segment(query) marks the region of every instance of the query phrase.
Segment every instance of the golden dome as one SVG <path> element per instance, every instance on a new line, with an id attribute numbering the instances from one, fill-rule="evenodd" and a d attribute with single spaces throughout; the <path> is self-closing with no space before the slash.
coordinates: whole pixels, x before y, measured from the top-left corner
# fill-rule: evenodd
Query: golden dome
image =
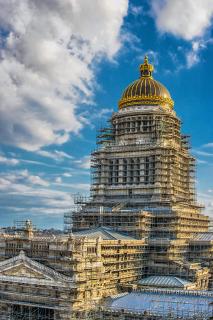
<path id="1" fill-rule="evenodd" d="M 144 105 L 159 105 L 168 106 L 172 108 L 174 104 L 169 92 L 161 83 L 157 81 L 152 78 L 152 73 L 154 69 L 152 65 L 148 63 L 148 57 L 145 55 L 144 62 L 140 67 L 141 77 L 137 80 L 132 83 L 125 89 L 121 98 L 119 102 L 119 109 L 129 106 Z"/>

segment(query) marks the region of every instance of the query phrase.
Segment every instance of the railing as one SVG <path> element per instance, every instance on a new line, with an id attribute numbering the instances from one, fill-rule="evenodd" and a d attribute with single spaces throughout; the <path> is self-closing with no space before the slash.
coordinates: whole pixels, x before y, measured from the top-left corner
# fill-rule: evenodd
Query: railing
<path id="1" fill-rule="evenodd" d="M 143 311 L 137 311 L 133 309 L 127 309 L 117 310 L 109 307 L 104 309 L 104 312 L 107 313 L 113 314 L 120 315 L 124 314 L 134 316 L 139 317 L 142 319 L 150 319 L 155 320 L 159 319 L 163 320 L 168 319 L 166 320 L 172 319 L 170 320 L 174 319 L 183 320 L 181 319 L 188 320 L 208 320 L 212 316 L 212 312 L 211 311 L 207 313 L 204 312 L 196 313 L 196 315 L 192 312 L 188 312 L 188 314 L 185 312 L 181 312 L 182 314 L 179 313 L 178 315 L 175 313 L 169 312 L 165 316 L 165 311 L 159 310 L 155 313 L 151 310 Z M 133 319 L 135 318 L 130 318 Z"/>
<path id="2" fill-rule="evenodd" d="M 194 290 L 182 290 L 162 289 L 164 288 L 158 289 L 146 288 L 142 289 L 142 288 L 140 289 L 133 289 L 133 291 L 138 292 L 142 292 L 157 293 L 161 293 L 171 295 L 169 294 L 185 295 L 196 296 L 209 297 L 213 297 L 213 291 Z"/>

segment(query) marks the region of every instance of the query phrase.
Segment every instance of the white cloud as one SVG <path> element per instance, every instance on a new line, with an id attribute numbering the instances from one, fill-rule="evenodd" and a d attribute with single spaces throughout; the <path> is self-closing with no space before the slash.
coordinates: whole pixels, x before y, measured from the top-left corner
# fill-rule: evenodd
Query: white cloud
<path id="1" fill-rule="evenodd" d="M 209 189 L 206 193 L 205 191 L 203 192 L 199 192 L 198 195 L 198 199 L 202 205 L 203 204 L 205 207 L 205 211 L 204 211 L 206 214 L 211 216 L 212 218 L 213 216 L 213 198 L 211 192 L 209 192 Z"/>
<path id="2" fill-rule="evenodd" d="M 26 159 L 19 159 L 21 163 L 29 164 L 33 165 L 46 167 L 51 168 L 57 168 L 58 170 L 59 166 L 60 165 L 56 165 L 43 162 L 39 161 L 32 160 Z M 68 167 L 60 166 L 61 169 L 69 170 L 70 168 Z"/>
<path id="3" fill-rule="evenodd" d="M 62 178 L 60 177 L 56 177 L 55 181 L 57 184 L 61 184 L 62 182 Z"/>
<path id="4" fill-rule="evenodd" d="M 8 191 L 2 189 L 0 195 L 0 200 L 1 206 L 4 210 L 4 212 L 8 212 L 10 213 L 14 211 L 18 211 L 21 213 L 28 213 L 28 215 L 36 214 L 42 216 L 43 213 L 48 214 L 54 213 L 55 214 L 62 214 L 66 211 L 69 210 L 73 203 L 73 199 L 70 193 L 61 191 L 42 188 L 37 189 L 32 186 L 27 186 L 22 186 L 23 192 L 21 193 L 19 188 L 17 187 L 12 190 Z M 8 202 L 9 201 L 10 205 L 8 208 Z M 1 184 L 0 187 L 1 190 Z"/>
<path id="5" fill-rule="evenodd" d="M 72 177 L 72 174 L 68 172 L 64 172 L 62 175 L 67 178 Z"/>
<path id="6" fill-rule="evenodd" d="M 142 14 L 143 10 L 143 7 L 141 6 L 137 6 L 131 5 L 130 7 L 130 11 L 134 16 L 138 16 Z"/>
<path id="7" fill-rule="evenodd" d="M 194 149 L 192 149 L 192 153 L 200 157 L 196 159 L 197 164 L 204 164 L 210 166 L 212 166 L 212 159 L 213 155 L 212 148 L 213 144 L 211 143 L 206 143 Z"/>
<path id="8" fill-rule="evenodd" d="M 75 161 L 75 162 L 80 168 L 85 169 L 90 169 L 91 163 L 91 159 L 90 155 L 86 156 L 85 155 L 82 159 L 76 160 Z"/>
<path id="9" fill-rule="evenodd" d="M 85 121 L 77 114 L 77 106 L 82 102 L 87 102 L 91 100 L 94 89 L 94 64 L 102 55 L 111 60 L 120 48 L 121 44 L 120 30 L 128 8 L 128 0 L 118 0 L 111 2 L 107 0 L 96 0 L 92 2 L 84 0 L 22 0 L 0 0 L 0 27 L 7 36 L 1 40 L 2 44 L 0 51 L 0 138 L 2 143 L 13 145 L 29 150 L 34 151 L 51 144 L 61 144 L 67 141 L 70 133 L 78 133 Z"/>
<path id="10" fill-rule="evenodd" d="M 87 191 L 91 190 L 90 189 L 90 184 L 88 183 L 76 183 L 78 184 L 73 184 L 73 188 L 77 187 L 75 188 L 77 189 Z"/>
<path id="11" fill-rule="evenodd" d="M 49 186 L 49 182 L 45 180 L 38 175 L 34 175 L 28 172 L 30 171 L 26 170 L 18 170 L 20 171 L 16 171 L 7 173 L 2 173 L 0 177 L 0 186 L 1 190 L 10 191 L 15 192 L 13 191 L 27 192 L 27 191 L 30 186 L 40 186 L 45 187 Z"/>
<path id="12" fill-rule="evenodd" d="M 3 164 L 15 166 L 15 165 L 19 164 L 19 160 L 14 158 L 9 158 L 2 155 L 0 155 L 0 163 Z"/>
<path id="13" fill-rule="evenodd" d="M 0 177 L 0 207 L 3 213 L 11 215 L 14 214 L 19 216 L 26 215 L 31 216 L 35 214 L 37 216 L 43 217 L 43 215 L 56 215 L 60 216 L 62 221 L 63 212 L 69 211 L 73 203 L 72 193 L 81 192 L 89 193 L 90 183 L 61 183 L 61 179 L 59 175 L 56 180 L 49 177 L 48 181 L 43 178 L 43 174 L 38 175 L 34 175 L 27 170 L 21 170 L 17 171 L 15 170 L 8 173 L 1 172 Z M 61 190 L 56 190 L 59 186 Z"/>
<path id="14" fill-rule="evenodd" d="M 186 57 L 187 67 L 190 68 L 196 64 L 200 61 L 200 51 L 205 48 L 206 48 L 206 44 L 205 41 L 201 40 L 195 40 L 197 41 L 193 41 L 192 44 L 191 50 L 190 50 L 186 53 Z"/>
<path id="15" fill-rule="evenodd" d="M 76 193 L 80 192 L 81 193 L 83 191 L 87 193 L 90 189 L 90 184 L 88 183 L 64 183 L 60 177 L 59 177 L 55 179 L 55 183 L 52 184 L 59 185 L 61 187 L 65 188 L 67 190 L 72 191 L 72 193 Z"/>
<path id="16" fill-rule="evenodd" d="M 0 190 L 7 190 L 10 186 L 11 188 L 11 181 L 7 180 L 8 179 L 2 178 L 0 176 Z"/>
<path id="17" fill-rule="evenodd" d="M 208 162 L 204 160 L 198 159 L 196 159 L 197 164 L 207 164 Z"/>
<path id="18" fill-rule="evenodd" d="M 213 143 L 211 142 L 206 144 L 205 144 L 201 147 L 206 148 L 212 148 L 213 147 Z"/>
<path id="19" fill-rule="evenodd" d="M 49 186 L 49 182 L 48 182 L 37 175 L 29 175 L 27 178 L 29 183 L 31 183 L 33 185 L 37 185 L 46 187 Z"/>
<path id="20" fill-rule="evenodd" d="M 99 119 L 108 118 L 110 113 L 110 116 L 114 110 L 112 109 L 114 108 L 101 108 L 101 110 L 100 110 L 91 117 L 94 119 Z"/>
<path id="21" fill-rule="evenodd" d="M 195 153 L 202 156 L 212 157 L 213 155 L 213 153 L 208 152 L 199 150 L 193 150 L 194 152 Z"/>
<path id="22" fill-rule="evenodd" d="M 189 42 L 191 47 L 182 51 L 185 57 L 187 68 L 190 68 L 197 64 L 200 60 L 201 52 L 208 44 L 212 43 L 208 32 L 211 25 L 213 14 L 213 0 L 202 0 L 204 1 L 196 0 L 152 0 L 152 13 L 154 17 L 158 31 L 171 34 L 176 37 L 181 38 Z M 182 68 L 181 62 L 177 61 L 176 65 L 178 65 L 177 72 Z M 177 55 L 172 53 L 176 61 Z M 172 59 L 171 53 L 170 55 Z"/>
<path id="23" fill-rule="evenodd" d="M 154 15 L 156 19 L 156 24 L 158 29 L 162 32 L 170 33 L 176 36 L 180 37 L 186 40 L 192 40 L 198 37 L 202 37 L 210 26 L 213 13 L 213 1 L 211 0 L 172 0 L 152 0 L 152 7 Z"/>
<path id="24" fill-rule="evenodd" d="M 44 157 L 50 158 L 56 161 L 60 161 L 66 159 L 73 159 L 73 155 L 72 157 L 71 155 L 66 153 L 66 152 L 55 150 L 53 151 L 39 150 L 38 149 L 37 154 Z"/>

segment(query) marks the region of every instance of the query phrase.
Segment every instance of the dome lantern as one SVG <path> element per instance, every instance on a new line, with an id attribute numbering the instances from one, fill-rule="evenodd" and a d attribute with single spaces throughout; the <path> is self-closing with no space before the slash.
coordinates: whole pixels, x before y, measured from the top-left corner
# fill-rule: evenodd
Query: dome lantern
<path id="1" fill-rule="evenodd" d="M 145 56 L 144 59 L 144 63 L 140 65 L 140 69 L 141 77 L 152 77 L 152 73 L 154 70 L 154 69 L 153 65 L 149 64 L 148 61 L 148 56 Z"/>

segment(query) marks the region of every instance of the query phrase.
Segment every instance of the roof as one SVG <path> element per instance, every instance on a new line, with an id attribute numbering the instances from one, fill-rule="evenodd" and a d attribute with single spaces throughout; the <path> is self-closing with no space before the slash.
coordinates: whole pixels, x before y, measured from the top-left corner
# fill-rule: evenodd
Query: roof
<path id="1" fill-rule="evenodd" d="M 176 290 L 172 292 L 167 292 L 159 289 L 154 292 L 135 291 L 121 297 L 115 298 L 108 302 L 107 307 L 111 310 L 124 310 L 143 313 L 145 311 L 151 314 L 153 319 L 153 315 L 156 315 L 158 319 L 171 319 L 171 314 L 173 315 L 173 319 L 192 319 L 199 315 L 199 319 L 208 319 L 212 316 L 213 306 L 209 304 L 212 302 L 212 296 L 205 296 L 201 295 L 198 291 L 190 294 L 186 293 L 186 295 L 183 290 Z"/>
<path id="2" fill-rule="evenodd" d="M 96 227 L 98 228 L 89 229 L 76 232 L 73 233 L 73 235 L 78 236 L 85 236 L 89 238 L 96 238 L 100 237 L 104 240 L 135 240 L 135 238 L 131 237 L 124 233 L 114 231 L 112 228 L 104 227 Z"/>
<path id="3" fill-rule="evenodd" d="M 213 232 L 206 232 L 204 233 L 199 233 L 195 234 L 192 240 L 193 241 L 213 241 Z"/>
<path id="4" fill-rule="evenodd" d="M 152 65 L 148 63 L 148 59 L 149 58 L 145 57 L 144 62 L 140 67 L 141 74 L 140 78 L 129 85 L 124 91 L 120 101 L 119 102 L 119 109 L 127 106 L 142 105 L 151 105 L 149 106 L 158 105 L 168 105 L 172 108 L 174 104 L 173 100 L 172 100 L 169 92 L 165 86 L 159 82 L 153 79 L 152 75 L 153 67 Z"/>
<path id="5" fill-rule="evenodd" d="M 187 280 L 172 276 L 150 276 L 148 277 L 143 279 L 139 281 L 139 284 L 142 285 L 147 286 L 164 287 L 183 288 L 187 285 L 193 284 L 191 282 L 187 281 Z"/>

